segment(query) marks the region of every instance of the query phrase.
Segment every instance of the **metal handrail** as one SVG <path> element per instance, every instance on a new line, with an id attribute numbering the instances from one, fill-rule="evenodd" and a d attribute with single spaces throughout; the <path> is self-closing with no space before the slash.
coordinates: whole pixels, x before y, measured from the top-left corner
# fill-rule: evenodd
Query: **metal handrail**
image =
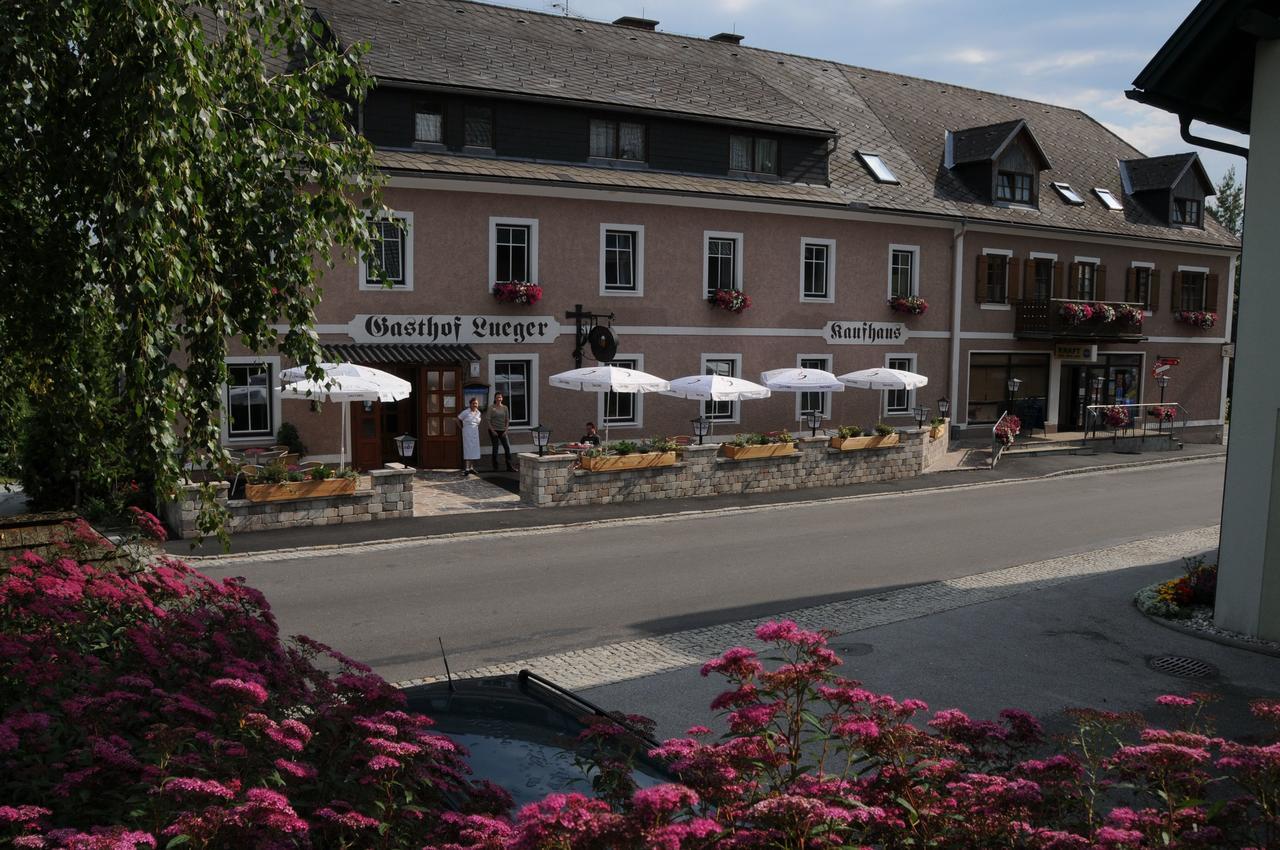
<path id="1" fill-rule="evenodd" d="M 1175 410 L 1173 418 L 1155 417 L 1156 425 L 1155 436 L 1160 437 L 1167 435 L 1172 437 L 1179 426 L 1184 429 L 1191 418 L 1179 402 L 1168 402 L 1091 404 L 1086 406 L 1087 418 L 1085 432 L 1097 436 L 1098 427 L 1103 421 L 1102 411 L 1108 408 L 1121 407 L 1129 411 L 1130 424 L 1121 430 L 1137 430 L 1140 439 L 1146 439 L 1151 432 L 1150 424 L 1146 414 L 1148 409 L 1167 408 Z M 1113 431 L 1113 439 L 1117 436 Z"/>
<path id="2" fill-rule="evenodd" d="M 992 441 L 991 462 L 990 466 L 993 470 L 998 462 L 1006 447 L 997 435 L 997 431 L 1006 418 L 1014 414 L 1009 410 L 1006 410 L 992 427 Z"/>

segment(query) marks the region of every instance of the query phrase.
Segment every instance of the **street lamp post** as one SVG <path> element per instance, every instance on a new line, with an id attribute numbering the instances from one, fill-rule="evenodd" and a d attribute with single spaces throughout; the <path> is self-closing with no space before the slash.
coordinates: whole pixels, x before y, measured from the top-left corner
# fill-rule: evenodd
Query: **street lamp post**
<path id="1" fill-rule="evenodd" d="M 704 416 L 699 416 L 691 421 L 695 436 L 697 436 L 699 445 L 704 445 L 704 439 L 710 432 L 713 423 Z"/>
<path id="2" fill-rule="evenodd" d="M 1156 379 L 1160 392 L 1160 407 L 1158 419 L 1158 433 L 1163 434 L 1163 426 L 1165 419 L 1165 411 L 1164 407 L 1165 393 L 1171 379 L 1167 374 L 1162 373 Z"/>
<path id="3" fill-rule="evenodd" d="M 1102 401 L 1103 386 L 1106 378 L 1102 375 L 1095 375 L 1091 380 L 1091 385 L 1093 392 L 1093 405 L 1100 405 Z M 1097 425 L 1097 412 L 1092 410 L 1091 415 L 1093 419 L 1093 430 L 1096 437 Z M 1086 424 L 1086 431 L 1088 429 Z"/>
<path id="4" fill-rule="evenodd" d="M 406 433 L 398 437 L 394 438 L 398 453 L 401 458 L 407 464 L 413 458 L 416 447 L 416 438 Z"/>
<path id="5" fill-rule="evenodd" d="M 918 405 L 911 409 L 919 427 L 923 429 L 926 422 L 929 416 L 930 410 L 928 407 L 922 405 Z"/>
<path id="6" fill-rule="evenodd" d="M 1010 399 L 1009 410 L 1013 415 L 1017 416 L 1017 411 L 1016 404 L 1018 391 L 1022 383 L 1021 379 L 1014 377 L 1010 377 L 1007 382 L 1007 387 L 1010 394 Z"/>
<path id="7" fill-rule="evenodd" d="M 806 423 L 811 429 L 811 436 L 816 436 L 816 431 L 821 424 L 823 415 L 820 410 L 811 410 L 803 414 Z"/>
<path id="8" fill-rule="evenodd" d="M 940 417 L 947 419 L 950 411 L 950 400 L 945 396 L 938 398 L 937 405 L 937 409 Z"/>

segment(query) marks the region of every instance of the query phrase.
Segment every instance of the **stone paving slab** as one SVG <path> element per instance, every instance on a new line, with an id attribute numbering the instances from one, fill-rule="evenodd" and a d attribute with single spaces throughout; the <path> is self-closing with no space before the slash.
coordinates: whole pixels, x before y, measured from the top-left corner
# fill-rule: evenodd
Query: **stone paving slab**
<path id="1" fill-rule="evenodd" d="M 753 630 L 765 620 L 792 619 L 806 629 L 827 629 L 838 635 L 927 616 L 1059 585 L 1082 577 L 1102 574 L 1198 555 L 1218 548 L 1218 525 L 1088 552 L 785 612 L 774 615 L 482 667 L 455 673 L 454 678 L 470 678 L 514 673 L 526 668 L 575 691 L 698 665 L 737 644 L 759 649 Z M 407 680 L 396 684 L 402 687 L 441 681 L 442 676 Z"/>
<path id="2" fill-rule="evenodd" d="M 445 472 L 431 471 L 419 473 L 414 482 L 414 517 L 423 517 L 483 511 L 522 509 L 519 496 L 495 484 L 474 475 L 463 476 L 460 472 L 452 471 Z"/>

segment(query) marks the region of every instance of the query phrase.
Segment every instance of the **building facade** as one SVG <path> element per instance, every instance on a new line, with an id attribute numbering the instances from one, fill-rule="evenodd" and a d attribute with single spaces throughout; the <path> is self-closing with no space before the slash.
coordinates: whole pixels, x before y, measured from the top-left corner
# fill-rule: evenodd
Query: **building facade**
<path id="1" fill-rule="evenodd" d="M 455 418 L 470 394 L 504 393 L 512 412 L 513 444 L 527 447 L 532 426 L 550 427 L 555 442 L 577 439 L 589 419 L 616 438 L 685 434 L 699 414 L 714 420 L 714 435 L 802 427 L 803 412 L 821 409 L 827 424 L 914 424 L 912 409 L 947 399 L 957 428 L 989 428 L 1010 405 L 1009 377 L 1022 380 L 1016 409 L 1037 428 L 1079 431 L 1089 402 L 1160 400 L 1150 372 L 1157 362 L 1173 363 L 1168 401 L 1179 401 L 1192 425 L 1215 426 L 1223 421 L 1235 239 L 1203 212 L 1213 188 L 1194 153 L 1148 159 L 1080 111 L 746 46 L 732 33 L 699 39 L 656 32 L 656 22 L 627 17 L 609 24 L 453 0 L 320 2 L 319 13 L 341 43 L 369 42 L 368 65 L 378 81 L 358 118 L 388 178 L 377 256 L 338 267 L 324 279 L 317 331 L 332 356 L 393 371 L 415 384 L 412 398 L 394 404 L 352 405 L 349 455 L 365 468 L 398 458 L 391 438 L 405 432 L 420 437 L 417 465 L 454 468 L 461 457 Z M 700 403 L 650 395 L 594 395 L 551 388 L 548 376 L 574 367 L 578 305 L 619 337 L 615 362 L 668 378 L 715 371 L 755 380 L 767 369 L 797 366 L 843 372 L 883 365 L 928 375 L 929 386 L 911 393 L 776 394 L 765 401 Z M 233 358 L 226 437 L 231 446 L 270 443 L 281 420 L 296 423 L 314 455 L 337 457 L 338 411 L 277 399 L 274 376 L 288 364 L 273 355 L 242 352 Z M 1120 316 L 1072 323 L 1073 305 L 1106 305 Z"/>

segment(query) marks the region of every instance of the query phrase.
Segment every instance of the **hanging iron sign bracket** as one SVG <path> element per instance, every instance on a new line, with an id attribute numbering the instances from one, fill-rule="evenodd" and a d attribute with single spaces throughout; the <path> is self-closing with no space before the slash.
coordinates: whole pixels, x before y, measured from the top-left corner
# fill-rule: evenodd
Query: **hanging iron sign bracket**
<path id="1" fill-rule="evenodd" d="M 588 345 L 592 330 L 596 328 L 600 321 L 607 320 L 611 325 L 615 318 L 614 313 L 604 314 L 584 311 L 582 304 L 576 304 L 574 310 L 565 312 L 566 319 L 575 320 L 575 345 L 573 353 L 575 368 L 581 368 L 583 361 L 583 348 Z"/>

